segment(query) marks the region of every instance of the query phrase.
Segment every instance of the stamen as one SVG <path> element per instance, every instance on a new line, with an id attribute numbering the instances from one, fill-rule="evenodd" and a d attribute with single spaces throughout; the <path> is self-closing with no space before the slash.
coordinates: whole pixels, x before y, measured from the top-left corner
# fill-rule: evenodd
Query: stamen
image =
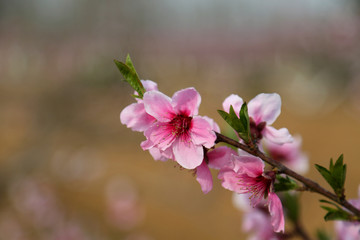
<path id="1" fill-rule="evenodd" d="M 240 190 L 244 192 L 245 193 L 250 193 L 249 199 L 251 200 L 250 203 L 253 207 L 262 199 L 266 197 L 271 185 L 272 180 L 264 177 L 265 176 L 259 176 L 255 178 L 249 176 L 245 174 L 243 174 L 239 176 L 238 175 L 239 179 Z"/>
<path id="2" fill-rule="evenodd" d="M 169 124 L 172 128 L 171 130 L 172 134 L 177 136 L 186 135 L 186 139 L 185 137 L 186 140 L 188 136 L 188 132 L 191 126 L 192 117 L 189 117 L 181 115 L 177 115 Z"/>

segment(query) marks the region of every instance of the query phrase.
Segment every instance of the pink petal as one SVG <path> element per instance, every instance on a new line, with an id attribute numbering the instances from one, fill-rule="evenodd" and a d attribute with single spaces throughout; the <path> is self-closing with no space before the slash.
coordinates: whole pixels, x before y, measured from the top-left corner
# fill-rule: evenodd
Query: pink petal
<path id="1" fill-rule="evenodd" d="M 240 110 L 243 103 L 243 99 L 237 95 L 233 94 L 232 94 L 224 100 L 223 105 L 222 103 L 224 111 L 229 113 L 230 109 L 231 104 L 232 105 L 235 112 L 238 116 Z"/>
<path id="2" fill-rule="evenodd" d="M 203 147 L 201 146 L 195 145 L 190 141 L 185 141 L 181 139 L 177 139 L 173 144 L 173 152 L 175 160 L 176 161 L 183 167 L 187 169 L 193 169 L 197 167 L 202 163 L 204 155 L 203 152 Z"/>
<path id="3" fill-rule="evenodd" d="M 268 126 L 269 125 L 270 125 L 276 120 L 279 115 L 281 111 L 281 100 L 280 96 L 276 93 L 270 94 L 261 93 L 251 100 L 248 104 L 248 113 L 250 117 L 252 117 L 256 124 L 258 124 L 261 122 L 266 122 Z"/>
<path id="4" fill-rule="evenodd" d="M 171 104 L 171 99 L 163 93 L 156 91 L 145 92 L 143 99 L 144 104 L 146 112 L 161 122 L 168 122 L 172 120 L 174 118 L 175 114 Z"/>
<path id="5" fill-rule="evenodd" d="M 158 148 L 151 148 L 150 147 L 149 152 L 156 161 L 158 160 L 162 161 L 166 161 L 169 159 L 165 156 L 164 156 Z"/>
<path id="6" fill-rule="evenodd" d="M 156 90 L 157 92 L 158 88 L 157 83 L 154 82 L 150 80 L 141 80 L 141 82 L 143 85 L 146 91 L 149 91 Z"/>
<path id="7" fill-rule="evenodd" d="M 293 138 L 289 132 L 288 129 L 284 128 L 278 129 L 278 130 L 274 128 L 271 126 L 266 126 L 262 132 L 263 136 L 270 141 L 271 141 L 278 144 L 291 143 L 293 140 Z"/>
<path id="8" fill-rule="evenodd" d="M 212 128 L 207 120 L 199 116 L 195 116 L 192 120 L 190 132 L 191 138 L 193 142 L 197 145 L 203 145 L 207 148 L 211 148 L 215 144 L 216 136 L 214 132 L 213 133 Z"/>
<path id="9" fill-rule="evenodd" d="M 157 122 L 147 129 L 144 133 L 144 134 L 148 140 L 149 139 L 155 146 L 161 150 L 164 150 L 170 147 L 171 144 L 175 141 L 176 137 L 172 132 L 172 125 L 171 127 L 168 123 L 158 122 Z"/>
<path id="10" fill-rule="evenodd" d="M 220 133 L 220 128 L 216 122 L 212 119 L 206 116 L 202 116 L 202 118 L 206 120 L 210 125 L 212 130 L 216 132 Z"/>
<path id="11" fill-rule="evenodd" d="M 141 143 L 140 145 L 143 150 L 147 150 L 151 149 L 155 144 L 150 140 L 148 139 L 142 142 Z"/>
<path id="12" fill-rule="evenodd" d="M 201 97 L 197 91 L 193 88 L 189 88 L 178 91 L 174 94 L 172 98 L 172 104 L 173 108 L 178 115 L 190 116 L 197 115 L 198 113 L 198 109 L 201 101 Z"/>
<path id="13" fill-rule="evenodd" d="M 250 206 L 250 202 L 249 200 L 251 195 L 249 194 L 239 194 L 234 192 L 232 196 L 232 200 L 234 207 L 242 211 L 250 211 L 254 209 Z"/>
<path id="14" fill-rule="evenodd" d="M 263 138 L 261 142 L 263 147 L 264 147 L 271 157 L 273 157 L 275 160 L 282 161 L 285 163 L 289 163 L 295 159 L 300 153 L 300 145 L 298 144 L 298 140 L 296 137 L 293 142 L 281 144 L 275 143 L 271 141 L 266 138 Z"/>
<path id="15" fill-rule="evenodd" d="M 335 239 L 340 240 L 359 240 L 360 234 L 360 225 L 356 223 L 354 223 L 343 221 L 335 221 L 335 231 L 337 238 Z"/>
<path id="16" fill-rule="evenodd" d="M 244 193 L 247 191 L 242 190 L 242 189 L 239 185 L 239 178 L 238 178 L 236 173 L 231 169 L 225 169 L 224 168 L 219 171 L 218 178 L 222 180 L 222 185 L 224 188 L 237 193 Z"/>
<path id="17" fill-rule="evenodd" d="M 266 213 L 262 211 L 257 209 L 253 209 L 253 211 L 246 212 L 243 216 L 243 223 L 242 227 L 245 232 L 250 232 L 254 234 L 248 239 L 255 240 L 276 240 L 278 239 L 275 234 L 271 225 L 270 218 Z"/>
<path id="18" fill-rule="evenodd" d="M 120 114 L 120 119 L 121 123 L 132 129 L 133 131 L 137 131 L 142 132 L 144 131 L 153 124 L 156 120 L 155 118 L 154 118 L 150 115 L 146 113 L 143 103 L 133 103 L 122 110 Z"/>
<path id="19" fill-rule="evenodd" d="M 271 223 L 273 227 L 275 232 L 280 232 L 280 231 L 284 232 L 284 228 L 285 222 L 284 217 L 282 204 L 278 196 L 274 193 L 270 192 L 268 198 L 268 204 L 269 212 L 271 216 Z"/>
<path id="20" fill-rule="evenodd" d="M 235 165 L 234 170 L 235 171 L 239 173 L 244 173 L 250 177 L 256 178 L 257 177 L 262 175 L 264 170 L 265 165 L 263 161 L 260 158 L 249 155 L 241 155 L 243 156 L 232 155 L 232 158 Z"/>
<path id="21" fill-rule="evenodd" d="M 275 160 L 280 161 L 287 166 L 301 174 L 307 173 L 309 165 L 307 155 L 301 151 L 301 143 L 302 141 L 300 136 L 294 136 L 294 141 L 290 143 L 285 143 L 281 145 L 270 141 L 265 138 L 263 138 L 262 142 L 264 147 L 271 157 Z"/>
<path id="22" fill-rule="evenodd" d="M 201 165 L 196 168 L 196 179 L 199 183 L 204 194 L 207 194 L 212 189 L 213 185 L 213 181 L 212 176 L 210 170 L 205 161 L 203 161 Z"/>
<path id="23" fill-rule="evenodd" d="M 172 160 L 174 159 L 173 152 L 171 147 L 168 148 L 164 150 L 161 150 L 161 154 L 168 159 L 172 159 Z"/>
<path id="24" fill-rule="evenodd" d="M 157 84 L 154 82 L 150 80 L 141 80 L 141 82 L 143 85 L 146 91 L 146 92 L 155 90 L 157 91 L 158 89 Z M 143 101 L 143 99 L 136 98 L 136 100 L 138 103 L 142 103 Z M 134 95 L 138 95 L 138 92 L 136 91 L 134 91 Z"/>
<path id="25" fill-rule="evenodd" d="M 223 167 L 231 165 L 232 161 L 231 160 L 231 156 L 232 154 L 236 154 L 236 151 L 228 147 L 224 146 L 220 146 L 211 151 L 207 153 L 208 161 L 209 159 L 208 165 L 210 168 L 219 169 L 223 168 Z"/>
<path id="26" fill-rule="evenodd" d="M 305 174 L 309 169 L 309 160 L 307 155 L 302 153 L 299 153 L 299 154 L 296 158 L 292 159 L 294 160 L 287 165 L 293 170 L 300 174 Z M 285 164 L 286 166 L 286 163 Z"/>
<path id="27" fill-rule="evenodd" d="M 359 240 L 360 234 L 360 224 L 356 222 L 336 221 L 335 222 L 335 230 L 337 237 L 336 239 L 339 240 Z"/>

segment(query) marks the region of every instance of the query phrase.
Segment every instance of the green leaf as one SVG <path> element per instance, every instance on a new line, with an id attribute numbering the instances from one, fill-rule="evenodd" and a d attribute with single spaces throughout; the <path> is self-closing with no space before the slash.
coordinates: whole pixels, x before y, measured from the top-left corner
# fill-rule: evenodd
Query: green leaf
<path id="1" fill-rule="evenodd" d="M 240 135 L 245 142 L 249 142 L 250 138 L 250 122 L 248 114 L 248 110 L 246 102 L 245 101 L 242 105 L 239 113 L 240 119 L 241 122 L 243 127 L 243 131 Z M 244 136 L 241 136 L 242 135 Z"/>
<path id="2" fill-rule="evenodd" d="M 229 113 L 224 112 L 226 111 L 218 110 L 218 112 L 223 119 L 237 132 L 241 132 L 243 131 L 243 127 L 240 121 L 240 120 L 235 113 L 233 108 L 234 107 L 230 106 L 230 109 Z"/>
<path id="3" fill-rule="evenodd" d="M 329 170 L 332 171 L 333 171 L 334 166 L 332 157 L 330 160 Z"/>
<path id="4" fill-rule="evenodd" d="M 346 176 L 346 164 L 343 164 L 343 155 L 340 155 L 333 168 L 332 175 L 334 176 L 336 185 L 336 189 L 334 189 L 336 193 L 339 197 L 343 194 L 343 190 Z"/>
<path id="5" fill-rule="evenodd" d="M 325 214 L 324 219 L 325 221 L 338 220 L 345 220 L 345 221 L 350 219 L 351 217 L 352 216 L 348 213 L 344 211 L 341 211 L 336 209 L 323 206 L 320 206 L 324 209 L 328 211 L 326 215 Z"/>
<path id="6" fill-rule="evenodd" d="M 277 182 L 273 184 L 275 185 L 274 186 L 275 192 L 286 191 L 292 190 L 298 187 L 297 183 L 293 180 L 288 177 L 289 176 L 283 177 L 280 175 L 276 175 Z"/>
<path id="7" fill-rule="evenodd" d="M 222 110 L 217 110 L 217 111 L 223 119 L 227 122 L 227 119 L 229 114 L 226 112 Z"/>
<path id="8" fill-rule="evenodd" d="M 217 110 L 217 111 L 219 114 L 225 121 L 226 122 L 233 128 L 232 125 L 230 117 L 230 115 L 226 112 L 222 110 Z"/>
<path id="9" fill-rule="evenodd" d="M 334 206 L 339 210 L 342 210 L 342 208 L 341 208 L 336 204 L 327 200 L 322 199 L 318 201 L 321 201 L 319 202 L 330 204 Z"/>
<path id="10" fill-rule="evenodd" d="M 114 61 L 121 74 L 122 74 L 125 79 L 138 94 L 139 95 L 135 97 L 141 98 L 144 96 L 143 95 L 145 92 L 146 91 L 141 82 L 137 73 L 131 60 L 129 54 L 126 59 L 126 63 L 123 63 L 119 61 L 115 60 Z"/>
<path id="11" fill-rule="evenodd" d="M 132 71 L 136 73 L 136 71 L 132 62 L 129 53 L 126 58 L 126 62 L 125 63 Z"/>
<path id="12" fill-rule="evenodd" d="M 246 142 L 244 143 L 249 143 L 250 141 L 250 126 L 246 103 L 244 103 L 241 108 L 240 112 L 239 113 L 240 118 L 237 116 L 232 105 L 230 107 L 229 113 L 226 112 L 221 110 L 218 110 L 218 112 L 225 121 L 237 132 L 241 139 L 242 139 Z"/>
<path id="13" fill-rule="evenodd" d="M 348 212 L 339 207 L 338 205 L 332 202 L 325 200 L 320 200 L 320 202 L 330 204 L 336 207 L 337 208 L 333 208 L 326 206 L 322 206 L 320 207 L 327 211 L 327 213 L 324 217 L 325 221 L 336 220 L 347 220 L 351 219 L 352 215 Z"/>
<path id="14" fill-rule="evenodd" d="M 298 196 L 297 194 L 285 193 L 284 196 L 283 202 L 287 213 L 287 217 L 293 222 L 298 222 L 300 209 L 299 201 Z"/>
<path id="15" fill-rule="evenodd" d="M 332 186 L 334 185 L 334 181 L 330 172 L 330 171 L 323 167 L 317 164 L 315 164 L 316 169 L 319 171 L 319 172 L 330 185 Z"/>
<path id="16" fill-rule="evenodd" d="M 330 159 L 329 169 L 327 169 L 319 165 L 315 164 L 316 168 L 333 189 L 336 195 L 341 199 L 345 198 L 344 193 L 344 187 L 346 176 L 346 164 L 343 163 L 343 155 L 340 155 L 340 156 L 335 163 L 334 165 L 333 160 L 334 159 Z"/>

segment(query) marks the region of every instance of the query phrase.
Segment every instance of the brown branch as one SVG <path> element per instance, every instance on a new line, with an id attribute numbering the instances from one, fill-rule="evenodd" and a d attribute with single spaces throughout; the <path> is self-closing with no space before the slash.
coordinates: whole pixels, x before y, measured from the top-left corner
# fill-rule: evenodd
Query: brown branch
<path id="1" fill-rule="evenodd" d="M 351 212 L 360 220 L 360 210 L 355 207 L 344 199 L 339 198 L 334 194 L 320 186 L 319 184 L 310 179 L 304 177 L 293 171 L 285 166 L 279 162 L 267 156 L 257 148 L 251 148 L 246 145 L 240 143 L 219 133 L 215 132 L 217 136 L 216 143 L 223 142 L 240 149 L 250 154 L 258 157 L 272 166 L 277 168 L 280 172 L 285 174 L 301 182 L 306 186 L 308 191 L 316 192 L 337 203 L 347 209 Z"/>

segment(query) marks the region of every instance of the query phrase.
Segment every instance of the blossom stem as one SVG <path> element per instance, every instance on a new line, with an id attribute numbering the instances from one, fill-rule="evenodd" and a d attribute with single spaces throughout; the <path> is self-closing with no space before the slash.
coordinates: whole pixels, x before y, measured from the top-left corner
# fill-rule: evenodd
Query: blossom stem
<path id="1" fill-rule="evenodd" d="M 308 191 L 315 192 L 328 198 L 342 206 L 351 212 L 360 220 L 360 210 L 355 207 L 351 204 L 345 199 L 341 199 L 336 195 L 327 190 L 322 187 L 317 183 L 312 180 L 305 177 L 293 171 L 285 166 L 281 163 L 267 156 L 257 148 L 252 148 L 246 145 L 234 140 L 219 133 L 215 132 L 217 137 L 216 143 L 223 142 L 240 149 L 252 155 L 260 158 L 272 166 L 277 168 L 281 172 L 301 182 L 306 186 Z"/>

